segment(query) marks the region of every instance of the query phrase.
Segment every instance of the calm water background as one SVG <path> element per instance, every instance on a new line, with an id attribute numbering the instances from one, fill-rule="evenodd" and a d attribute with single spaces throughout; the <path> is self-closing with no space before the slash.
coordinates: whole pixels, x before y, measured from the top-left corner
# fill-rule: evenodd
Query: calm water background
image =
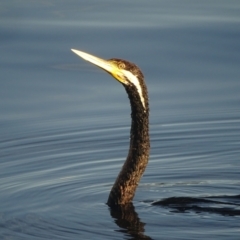
<path id="1" fill-rule="evenodd" d="M 171 209 L 150 205 L 154 201 L 169 197 L 234 196 L 240 194 L 240 107 L 240 1 L 178 1 L 106 1 L 17 1 L 12 0 L 0 2 L 0 183 L 0 239 L 134 239 L 134 235 L 119 226 L 105 203 L 112 185 L 128 152 L 130 117 L 130 108 L 126 94 L 122 86 L 105 73 L 83 61 L 71 52 L 72 47 L 106 59 L 114 57 L 126 59 L 136 63 L 143 70 L 148 87 L 150 100 L 151 157 L 148 167 L 141 181 L 133 202 L 140 221 L 145 224 L 143 234 L 153 239 L 240 239 L 240 217 L 194 211 L 176 212 Z"/>

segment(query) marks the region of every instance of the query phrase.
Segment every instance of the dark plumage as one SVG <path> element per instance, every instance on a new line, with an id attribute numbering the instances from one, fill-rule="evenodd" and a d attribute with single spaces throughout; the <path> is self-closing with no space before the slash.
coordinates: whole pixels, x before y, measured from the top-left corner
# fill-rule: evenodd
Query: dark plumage
<path id="1" fill-rule="evenodd" d="M 144 77 L 140 69 L 134 64 L 125 60 L 117 59 L 104 60 L 80 51 L 72 49 L 77 55 L 101 68 L 109 73 L 123 85 L 129 97 L 131 108 L 131 117 L 132 119 L 130 137 L 130 145 L 128 155 L 126 160 L 110 192 L 107 204 L 112 207 L 127 204 L 131 202 L 135 194 L 135 192 L 141 177 L 144 172 L 148 162 L 150 146 L 149 133 L 149 108 L 147 88 L 144 81 Z"/>

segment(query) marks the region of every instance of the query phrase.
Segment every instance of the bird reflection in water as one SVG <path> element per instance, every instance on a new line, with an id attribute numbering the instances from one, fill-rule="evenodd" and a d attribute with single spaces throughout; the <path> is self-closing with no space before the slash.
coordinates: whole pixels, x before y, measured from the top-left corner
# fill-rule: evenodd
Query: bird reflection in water
<path id="1" fill-rule="evenodd" d="M 144 228 L 145 224 L 146 223 L 141 222 L 140 218 L 138 216 L 132 203 L 128 203 L 128 204 L 118 206 L 110 209 L 111 216 L 114 218 L 115 222 L 119 227 L 121 232 L 130 236 L 131 238 L 128 239 L 146 239 L 151 240 L 152 238 L 144 234 L 145 230 Z"/>

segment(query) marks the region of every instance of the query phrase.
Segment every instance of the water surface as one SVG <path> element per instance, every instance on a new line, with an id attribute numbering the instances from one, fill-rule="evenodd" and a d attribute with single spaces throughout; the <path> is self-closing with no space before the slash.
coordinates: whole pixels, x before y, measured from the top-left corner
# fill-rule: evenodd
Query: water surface
<path id="1" fill-rule="evenodd" d="M 240 203 L 237 197 L 239 193 L 240 123 L 240 84 L 239 3 L 235 1 L 174 1 L 138 1 L 115 3 L 111 1 L 61 1 L 41 2 L 24 0 L 20 3 L 15 1 L 1 3 L 1 8 L 0 109 L 0 202 L 0 239 L 142 239 L 239 239 L 239 215 L 205 210 L 229 208 L 238 213 Z M 128 152 L 130 117 L 130 107 L 124 88 L 108 75 L 80 59 L 71 52 L 71 48 L 82 50 L 106 59 L 115 57 L 130 60 L 142 68 L 148 86 L 150 102 L 151 155 L 148 167 L 139 185 L 132 207 L 121 212 L 112 212 L 105 203 L 112 185 Z M 175 208 L 151 205 L 155 201 L 172 197 L 214 198 L 223 204 L 197 204 L 202 208 L 198 211 L 186 208 L 184 212 Z"/>

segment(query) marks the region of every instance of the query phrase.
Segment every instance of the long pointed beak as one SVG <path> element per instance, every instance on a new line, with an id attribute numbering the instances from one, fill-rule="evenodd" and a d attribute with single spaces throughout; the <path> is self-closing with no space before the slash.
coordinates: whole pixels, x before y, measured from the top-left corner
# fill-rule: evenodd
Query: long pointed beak
<path id="1" fill-rule="evenodd" d="M 85 60 L 92 63 L 93 64 L 104 70 L 110 74 L 116 79 L 120 82 L 125 84 L 127 83 L 122 72 L 113 62 L 105 60 L 89 54 L 75 49 L 71 49 L 73 52 Z"/>
<path id="2" fill-rule="evenodd" d="M 72 49 L 71 49 L 73 52 L 85 60 L 92 63 L 93 64 L 101 68 L 106 71 L 111 73 L 112 71 L 113 67 L 109 62 L 105 60 L 94 56 L 84 52 L 78 50 Z"/>

